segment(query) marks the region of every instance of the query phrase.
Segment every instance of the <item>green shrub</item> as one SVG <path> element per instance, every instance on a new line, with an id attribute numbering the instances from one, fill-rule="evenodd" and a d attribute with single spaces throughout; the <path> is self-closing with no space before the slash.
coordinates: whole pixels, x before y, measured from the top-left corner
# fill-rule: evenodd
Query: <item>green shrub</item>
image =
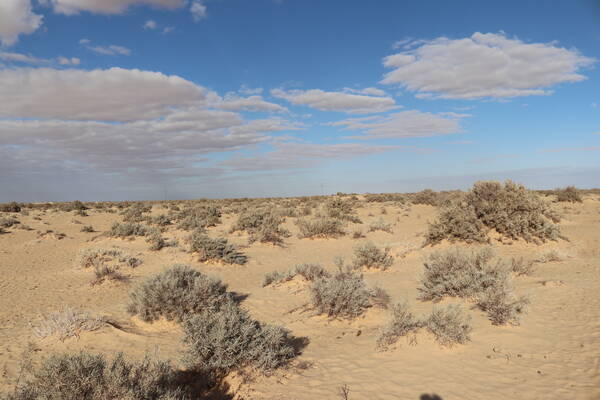
<path id="1" fill-rule="evenodd" d="M 423 324 L 422 322 L 415 318 L 410 310 L 407 302 L 402 302 L 393 306 L 392 311 L 392 319 L 387 325 L 380 330 L 377 340 L 377 347 L 384 350 L 389 346 L 397 342 L 399 338 L 415 332 L 419 330 Z"/>
<path id="2" fill-rule="evenodd" d="M 373 268 L 385 270 L 393 264 L 393 257 L 389 253 L 390 249 L 388 248 L 381 249 L 377 247 L 372 243 L 367 243 L 362 245 L 357 246 L 354 251 L 354 257 L 353 266 L 355 269 L 366 268 Z"/>
<path id="3" fill-rule="evenodd" d="M 278 326 L 266 325 L 252 319 L 247 312 L 232 302 L 228 302 L 218 311 L 206 310 L 187 319 L 183 322 L 184 338 L 186 349 L 184 360 L 189 367 L 196 368 L 205 371 L 218 371 L 224 373 L 234 370 L 240 370 L 250 366 L 264 372 L 269 372 L 284 365 L 295 356 L 295 350 L 291 343 L 291 339 L 287 330 Z"/>
<path id="4" fill-rule="evenodd" d="M 84 352 L 76 354 L 63 354 L 53 355 L 46 359 L 38 369 L 34 371 L 33 376 L 18 387 L 13 394 L 9 394 L 5 399 L 10 400 L 114 400 L 118 399 L 137 400 L 184 400 L 189 398 L 178 385 L 177 375 L 168 362 L 154 360 L 147 355 L 141 362 L 130 362 L 125 360 L 123 354 L 119 353 L 113 360 L 107 361 L 102 354 L 96 355 Z"/>
<path id="5" fill-rule="evenodd" d="M 472 330 L 470 323 L 471 317 L 463 313 L 462 309 L 456 305 L 448 305 L 447 307 L 439 308 L 434 308 L 430 316 L 424 323 L 429 332 L 433 334 L 438 342 L 443 346 L 452 347 L 455 343 L 464 344 L 471 340 L 469 335 Z"/>
<path id="6" fill-rule="evenodd" d="M 130 314 L 137 315 L 144 321 L 151 322 L 161 317 L 171 320 L 181 321 L 189 315 L 207 310 L 213 312 L 219 309 L 229 298 L 227 291 L 227 286 L 217 279 L 209 277 L 185 265 L 177 264 L 161 273 L 149 278 L 130 293 L 130 302 L 127 309 Z"/>
<path id="7" fill-rule="evenodd" d="M 196 231 L 188 238 L 190 245 L 190 252 L 197 253 L 199 254 L 199 260 L 203 262 L 214 260 L 218 260 L 230 264 L 245 264 L 247 261 L 247 256 L 237 250 L 235 246 L 231 244 L 224 238 L 212 239 L 200 231 Z"/>
<path id="8" fill-rule="evenodd" d="M 334 238 L 345 235 L 345 231 L 343 229 L 343 225 L 341 221 L 337 219 L 319 219 L 311 221 L 300 219 L 296 221 L 300 231 L 299 238 Z"/>
<path id="9" fill-rule="evenodd" d="M 575 186 L 569 186 L 563 189 L 556 189 L 555 191 L 557 198 L 557 202 L 570 202 L 574 203 L 579 202 L 579 203 L 583 202 L 582 198 L 579 191 Z"/>

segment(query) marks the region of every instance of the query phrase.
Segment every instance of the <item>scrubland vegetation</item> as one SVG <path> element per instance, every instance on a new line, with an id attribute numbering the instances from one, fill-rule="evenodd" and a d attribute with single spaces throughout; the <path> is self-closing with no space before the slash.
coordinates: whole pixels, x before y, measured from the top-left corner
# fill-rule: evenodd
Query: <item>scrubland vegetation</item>
<path id="1" fill-rule="evenodd" d="M 166 320 L 180 329 L 180 356 L 169 362 L 149 353 L 142 360 L 120 354 L 106 355 L 87 351 L 46 354 L 32 363 L 25 354 L 18 380 L 13 381 L 4 399 L 186 399 L 205 398 L 233 374 L 248 377 L 277 375 L 282 369 L 292 376 L 297 365 L 310 365 L 302 360 L 302 347 L 310 344 L 310 338 L 298 338 L 282 321 L 298 326 L 297 321 L 319 327 L 321 337 L 332 327 L 359 327 L 356 337 L 368 338 L 373 351 L 396 352 L 395 357 L 402 358 L 401 343 L 419 346 L 420 338 L 428 338 L 439 347 L 467 346 L 483 324 L 495 329 L 524 326 L 536 300 L 520 287 L 519 280 L 533 280 L 545 265 L 559 265 L 572 256 L 553 249 L 535 250 L 545 242 L 568 243 L 561 225 L 563 202 L 577 206 L 599 194 L 570 187 L 537 193 L 513 182 L 479 182 L 466 192 L 436 192 L 428 190 L 410 194 L 381 194 L 320 196 L 284 199 L 241 199 L 147 202 L 124 202 L 19 204 L 14 202 L 0 205 L 0 235 L 10 237 L 33 224 L 38 230 L 36 241 L 79 237 L 85 242 L 73 256 L 76 273 L 87 274 L 96 294 L 111 290 L 116 299 L 127 292 L 128 300 L 110 310 L 123 309 L 127 316 L 118 321 L 103 316 L 106 310 L 86 310 L 65 306 L 38 316 L 31 328 L 40 341 L 55 337 L 63 343 L 117 326 L 140 323 L 154 325 Z M 244 283 L 253 290 L 249 295 L 230 291 L 230 281 L 221 277 L 223 271 L 237 271 L 245 276 L 255 268 L 263 279 Z M 262 296 L 249 308 L 243 300 L 258 293 L 274 296 L 287 306 L 264 314 L 251 307 L 268 304 Z M 65 235 L 44 227 L 54 214 L 66 213 L 74 228 Z M 406 231 L 405 219 L 420 220 L 422 209 L 429 213 L 421 231 Z M 417 293 L 383 290 L 401 280 L 412 284 Z M 313 262 L 326 244 L 333 247 L 332 257 Z M 418 262 L 418 277 L 405 267 L 407 253 L 413 266 Z M 311 250 L 288 257 L 284 256 L 297 245 Z M 264 255 L 277 253 L 281 262 L 271 266 Z M 527 251 L 509 252 L 514 243 Z M 379 325 L 370 322 L 384 316 Z M 99 218 L 109 215 L 108 224 Z M 526 254 L 519 257 L 505 254 Z"/>

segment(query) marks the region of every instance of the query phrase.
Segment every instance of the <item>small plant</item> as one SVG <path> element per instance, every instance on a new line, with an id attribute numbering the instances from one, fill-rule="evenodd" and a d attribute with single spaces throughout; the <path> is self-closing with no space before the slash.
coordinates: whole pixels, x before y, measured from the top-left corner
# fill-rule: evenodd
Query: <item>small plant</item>
<path id="1" fill-rule="evenodd" d="M 16 202 L 12 202 L 3 204 L 0 204 L 0 212 L 10 212 L 15 213 L 20 212 L 22 208 L 20 204 Z"/>
<path id="2" fill-rule="evenodd" d="M 341 221 L 337 219 L 328 219 L 308 220 L 298 219 L 297 224 L 300 230 L 299 238 L 334 238 L 345 235 L 345 231 L 343 229 L 343 225 Z"/>
<path id="3" fill-rule="evenodd" d="M 407 302 L 402 302 L 393 306 L 392 311 L 392 319 L 386 326 L 381 329 L 377 341 L 377 347 L 380 349 L 385 350 L 391 345 L 397 342 L 399 338 L 418 331 L 422 326 L 422 322 L 415 318 L 410 310 Z"/>
<path id="4" fill-rule="evenodd" d="M 184 360 L 188 366 L 203 371 L 218 371 L 224 373 L 234 370 L 240 370 L 246 367 L 253 367 L 264 372 L 270 372 L 288 363 L 296 354 L 288 331 L 282 327 L 263 324 L 251 318 L 247 312 L 232 302 L 228 302 L 218 311 L 206 310 L 190 317 L 183 322 L 184 338 L 186 349 Z"/>
<path id="5" fill-rule="evenodd" d="M 172 247 L 178 244 L 176 240 L 169 241 L 161 236 L 160 232 L 156 231 L 151 235 L 147 237 L 146 242 L 151 244 L 149 248 L 151 251 L 158 251 L 165 247 Z"/>
<path id="6" fill-rule="evenodd" d="M 92 225 L 86 225 L 88 226 L 84 226 L 81 228 L 81 232 L 90 233 L 96 232 L 95 231 Z"/>
<path id="7" fill-rule="evenodd" d="M 557 250 L 553 249 L 546 252 L 542 254 L 535 260 L 536 262 L 541 263 L 556 262 L 563 261 L 563 257 Z"/>
<path id="8" fill-rule="evenodd" d="M 355 230 L 352 235 L 352 239 L 357 239 L 366 238 L 366 237 L 362 231 L 358 230 Z"/>
<path id="9" fill-rule="evenodd" d="M 137 315 L 146 322 L 151 322 L 163 317 L 167 319 L 180 321 L 192 314 L 208 310 L 212 312 L 217 311 L 228 298 L 227 286 L 217 279 L 209 277 L 187 266 L 178 264 L 163 272 L 148 279 L 133 290 L 130 294 L 130 302 L 126 311 L 133 315 Z"/>
<path id="10" fill-rule="evenodd" d="M 555 191 L 558 202 L 570 202 L 574 203 L 579 202 L 579 203 L 583 202 L 581 195 L 577 188 L 573 186 L 569 186 L 563 189 L 556 189 Z"/>
<path id="11" fill-rule="evenodd" d="M 118 249 L 94 248 L 89 248 L 80 251 L 78 255 L 76 265 L 82 268 L 87 268 L 100 266 L 109 263 L 126 266 L 133 268 L 138 266 L 143 262 L 139 259 L 129 255 Z"/>
<path id="12" fill-rule="evenodd" d="M 464 344 L 471 340 L 469 335 L 472 330 L 470 323 L 471 317 L 463 313 L 462 309 L 457 305 L 448 305 L 447 307 L 439 308 L 434 308 L 430 316 L 424 323 L 428 331 L 432 333 L 438 342 L 443 346 L 452 347 L 455 343 Z"/>
<path id="13" fill-rule="evenodd" d="M 7 400 L 34 400 L 49 399 L 76 400 L 80 399 L 91 400 L 125 399 L 132 400 L 184 400 L 188 398 L 180 384 L 177 375 L 168 362 L 159 361 L 147 356 L 140 362 L 127 362 L 121 352 L 113 360 L 107 361 L 103 355 L 96 355 L 85 352 L 81 352 L 77 354 L 63 354 L 53 355 L 43 361 L 42 365 L 34 371 L 31 378 L 17 387 L 13 393 L 8 395 Z"/>
<path id="14" fill-rule="evenodd" d="M 492 286 L 477 296 L 477 306 L 483 311 L 487 313 L 489 318 L 493 325 L 503 325 L 509 323 L 512 325 L 519 325 L 519 315 L 523 313 L 530 300 L 523 296 L 519 297 L 515 296 L 507 282 L 504 286 Z"/>
<path id="15" fill-rule="evenodd" d="M 354 207 L 352 200 L 345 200 L 339 197 L 334 197 L 326 202 L 325 206 L 325 210 L 327 217 L 341 220 L 345 220 L 356 223 L 361 223 L 360 219 L 357 217 L 353 207 Z"/>
<path id="16" fill-rule="evenodd" d="M 285 272 L 274 271 L 266 274 L 263 283 L 263 287 L 273 284 L 283 283 L 292 279 L 298 275 L 302 276 L 307 281 L 311 282 L 321 278 L 328 277 L 329 273 L 319 264 L 297 264 L 292 270 Z"/>
<path id="17" fill-rule="evenodd" d="M 369 225 L 369 232 L 378 231 L 383 231 L 389 233 L 393 233 L 392 224 L 390 223 L 384 222 L 386 221 L 381 218 L 380 217 L 377 221 L 373 222 Z"/>
<path id="18" fill-rule="evenodd" d="M 281 228 L 280 225 L 284 222 L 284 218 L 270 210 L 254 210 L 242 213 L 231 229 L 231 232 L 240 231 L 247 231 L 250 235 L 249 242 L 252 243 L 257 241 L 263 243 L 270 243 L 278 245 L 283 244 L 283 238 L 290 235 L 289 231 Z"/>
<path id="19" fill-rule="evenodd" d="M 139 224 L 135 223 L 121 223 L 115 222 L 111 227 L 110 231 L 108 232 L 108 236 L 112 237 L 125 238 L 133 236 L 146 236 L 156 232 L 156 230 L 144 225 Z"/>
<path id="20" fill-rule="evenodd" d="M 325 314 L 333 318 L 344 318 L 349 319 L 354 318 L 362 314 L 365 310 L 371 306 L 371 292 L 367 289 L 362 275 L 357 274 L 349 270 L 340 270 L 335 275 L 316 280 L 311 287 L 311 291 L 312 303 L 318 314 Z"/>
<path id="21" fill-rule="evenodd" d="M 355 258 L 353 264 L 353 268 L 357 269 L 364 268 L 368 269 L 372 268 L 385 270 L 393 264 L 393 257 L 389 253 L 390 249 L 388 248 L 380 249 L 372 243 L 365 243 L 367 244 L 360 245 L 355 248 L 354 253 Z"/>
<path id="22" fill-rule="evenodd" d="M 120 281 L 122 282 L 128 279 L 119 271 L 118 267 L 106 265 L 98 265 L 94 267 L 95 278 L 92 282 L 92 285 L 100 284 L 106 281 Z"/>
<path id="23" fill-rule="evenodd" d="M 518 276 L 531 275 L 534 271 L 534 262 L 527 262 L 522 258 L 512 258 L 511 263 L 510 270 Z"/>
<path id="24" fill-rule="evenodd" d="M 237 250 L 235 246 L 231 244 L 224 238 L 212 239 L 200 231 L 195 231 L 188 239 L 190 246 L 190 252 L 197 253 L 199 254 L 199 260 L 203 262 L 214 260 L 219 260 L 229 264 L 245 264 L 247 261 L 247 256 Z"/>
<path id="25" fill-rule="evenodd" d="M 105 321 L 102 317 L 93 316 L 88 312 L 77 310 L 70 307 L 66 307 L 61 310 L 41 317 L 40 320 L 34 330 L 37 336 L 41 338 L 45 338 L 51 336 L 56 336 L 62 341 L 71 337 L 79 337 L 79 334 L 84 331 L 94 331 L 99 329 L 105 325 Z"/>

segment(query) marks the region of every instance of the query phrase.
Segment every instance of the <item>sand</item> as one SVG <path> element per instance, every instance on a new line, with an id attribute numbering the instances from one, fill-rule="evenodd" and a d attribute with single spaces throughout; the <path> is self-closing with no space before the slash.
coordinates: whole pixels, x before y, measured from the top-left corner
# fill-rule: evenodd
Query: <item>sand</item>
<path id="1" fill-rule="evenodd" d="M 415 315 L 429 314 L 434 304 L 417 300 L 417 289 L 425 258 L 431 251 L 448 248 L 448 243 L 421 249 L 427 222 L 434 219 L 438 209 L 423 205 L 404 207 L 386 205 L 387 214 L 381 214 L 381 203 L 368 203 L 357 210 L 364 224 L 350 224 L 347 230 L 361 229 L 368 238 L 355 240 L 349 235 L 336 239 L 298 239 L 293 217 L 284 224 L 293 234 L 282 247 L 257 243 L 247 245 L 247 234 L 227 233 L 236 216 L 224 215 L 222 224 L 208 230 L 213 237 L 226 236 L 249 256 L 248 264 L 241 266 L 199 262 L 182 248 L 167 248 L 152 253 L 143 238 L 124 240 L 98 236 L 122 216 L 89 209 L 87 217 L 56 211 L 30 211 L 29 216 L 13 215 L 34 230 L 28 231 L 13 227 L 0 236 L 0 391 L 11 390 L 17 377 L 22 353 L 32 344 L 36 362 L 57 351 L 88 350 L 112 355 L 121 350 L 131 357 L 142 357 L 147 351 L 178 363 L 181 357 L 181 331 L 176 323 L 162 321 L 150 325 L 130 316 L 125 309 L 130 289 L 136 284 L 176 263 L 184 263 L 225 281 L 232 290 L 247 297 L 242 304 L 257 320 L 283 325 L 308 343 L 292 367 L 268 376 L 253 376 L 250 380 L 231 375 L 228 390 L 245 399 L 340 399 L 339 386 L 348 385 L 350 399 L 435 399 L 434 394 L 444 400 L 481 399 L 600 399 L 600 198 L 588 194 L 582 204 L 554 204 L 564 217 L 559 226 L 569 240 L 536 245 L 517 241 L 512 244 L 493 242 L 497 254 L 502 258 L 522 257 L 529 261 L 555 249 L 563 260 L 536 264 L 533 274 L 514 278 L 517 293 L 529 295 L 531 303 L 519 326 L 493 326 L 483 313 L 464 300 L 446 299 L 441 304 L 461 303 L 472 317 L 473 330 L 470 343 L 449 348 L 440 347 L 424 329 L 410 340 L 403 338 L 386 352 L 376 350 L 375 343 L 379 328 L 389 320 L 389 310 L 373 309 L 354 321 L 330 320 L 301 308 L 309 299 L 307 284 L 298 279 L 284 284 L 261 287 L 266 272 L 287 270 L 298 263 L 316 262 L 334 271 L 334 258 L 340 256 L 350 261 L 354 246 L 368 240 L 380 246 L 388 245 L 396 259 L 390 270 L 364 272 L 368 285 L 379 285 L 389 293 L 393 301 L 408 300 Z M 76 267 L 77 252 L 85 248 L 114 246 L 144 260 L 138 268 L 125 270 L 128 281 L 90 285 L 94 272 Z M 34 333 L 39 317 L 67 306 L 77 307 L 106 317 L 117 323 L 61 341 L 54 337 L 41 339 Z M 381 218 L 393 224 L 393 233 L 367 231 L 368 224 Z M 167 237 L 183 238 L 187 233 L 170 228 Z M 80 232 L 82 225 L 93 225 L 97 233 Z M 165 212 L 155 204 L 153 215 Z M 36 231 L 54 230 L 42 236 Z M 55 233 L 67 234 L 61 240 Z"/>

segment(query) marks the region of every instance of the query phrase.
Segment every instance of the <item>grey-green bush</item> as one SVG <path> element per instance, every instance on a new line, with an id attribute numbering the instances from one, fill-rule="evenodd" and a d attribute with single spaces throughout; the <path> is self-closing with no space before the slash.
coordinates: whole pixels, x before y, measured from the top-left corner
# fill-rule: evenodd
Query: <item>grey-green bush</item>
<path id="1" fill-rule="evenodd" d="M 317 279 L 330 276 L 328 272 L 319 264 L 312 264 L 306 263 L 297 265 L 292 269 L 285 272 L 273 271 L 266 274 L 263 283 L 263 287 L 275 283 L 280 283 L 288 281 L 299 275 L 303 277 L 307 281 L 313 282 Z"/>
<path id="2" fill-rule="evenodd" d="M 329 219 L 322 219 L 308 220 L 298 219 L 296 223 L 300 231 L 299 238 L 334 238 L 345 235 L 346 232 L 343 229 L 343 224 L 340 220 L 328 218 Z"/>
<path id="3" fill-rule="evenodd" d="M 110 231 L 108 231 L 108 235 L 112 237 L 116 237 L 123 238 L 134 236 L 146 236 L 156 232 L 156 230 L 147 226 L 135 223 L 123 223 L 115 222 L 111 227 Z"/>
<path id="4" fill-rule="evenodd" d="M 372 293 L 368 290 L 362 276 L 352 271 L 340 269 L 337 273 L 331 276 L 318 279 L 311 285 L 311 302 L 318 314 L 324 314 L 330 317 L 351 319 L 361 315 L 365 310 L 371 306 L 371 297 Z"/>
<path id="5" fill-rule="evenodd" d="M 144 321 L 151 322 L 161 317 L 171 320 L 180 321 L 192 314 L 207 311 L 214 312 L 220 308 L 229 298 L 226 285 L 216 278 L 209 277 L 188 266 L 177 264 L 163 272 L 148 279 L 133 290 L 130 294 L 130 301 L 127 309 L 130 314 L 137 315 Z"/>
<path id="6" fill-rule="evenodd" d="M 355 269 L 366 268 L 372 268 L 385 270 L 393 264 L 393 258 L 389 253 L 390 249 L 386 247 L 382 249 L 379 248 L 372 243 L 365 243 L 365 244 L 357 246 L 354 251 L 354 257 L 353 266 Z"/>
<path id="7" fill-rule="evenodd" d="M 218 311 L 207 310 L 192 316 L 183 322 L 185 351 L 184 360 L 189 367 L 195 368 L 205 371 L 217 371 L 225 373 L 234 370 L 239 370 L 249 367 L 253 367 L 263 372 L 269 372 L 284 365 L 295 356 L 295 350 L 291 343 L 291 339 L 287 330 L 278 326 L 266 325 L 252 319 L 247 312 L 232 302 L 228 302 Z"/>
<path id="8" fill-rule="evenodd" d="M 452 347 L 455 343 L 464 344 L 471 340 L 469 335 L 472 330 L 470 322 L 471 318 L 468 314 L 467 316 L 458 305 L 449 305 L 445 307 L 434 308 L 430 316 L 424 321 L 427 330 L 433 334 L 438 342 L 443 346 Z"/>
<path id="9" fill-rule="evenodd" d="M 229 264 L 245 264 L 247 261 L 247 256 L 237 250 L 233 244 L 228 243 L 227 239 L 223 238 L 212 239 L 200 231 L 195 231 L 189 238 L 190 252 L 199 253 L 199 260 L 203 262 L 213 260 L 219 260 Z"/>
<path id="10" fill-rule="evenodd" d="M 579 203 L 583 202 L 582 198 L 579 192 L 575 186 L 569 186 L 563 189 L 556 189 L 555 191 L 558 202 L 570 202 L 574 203 L 579 202 Z"/>
<path id="11" fill-rule="evenodd" d="M 415 332 L 419 330 L 423 324 L 410 312 L 408 302 L 401 302 L 394 305 L 392 309 L 392 317 L 389 323 L 380 330 L 377 340 L 377 348 L 385 350 L 391 345 L 398 341 L 399 338 L 407 335 L 412 332 Z"/>

